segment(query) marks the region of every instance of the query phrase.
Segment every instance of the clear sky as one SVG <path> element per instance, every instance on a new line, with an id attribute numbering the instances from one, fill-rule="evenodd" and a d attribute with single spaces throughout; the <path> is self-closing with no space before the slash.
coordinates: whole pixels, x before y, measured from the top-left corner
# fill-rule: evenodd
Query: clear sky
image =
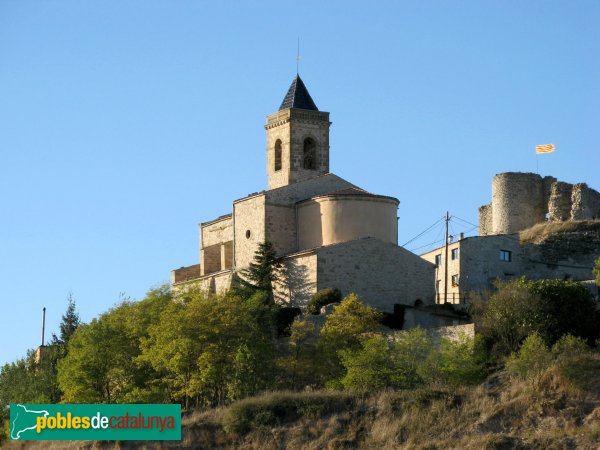
<path id="1" fill-rule="evenodd" d="M 56 331 L 71 292 L 85 322 L 127 297 L 140 300 L 148 289 L 168 281 L 172 269 L 199 262 L 197 224 L 230 212 L 232 200 L 266 188 L 265 115 L 277 110 L 295 74 L 297 37 L 301 39 L 300 73 L 319 109 L 331 112 L 331 171 L 367 190 L 400 198 L 399 240 L 402 245 L 441 217 L 445 211 L 476 224 L 478 207 L 490 201 L 492 175 L 507 171 L 536 171 L 535 144 L 555 143 L 556 153 L 539 156 L 539 172 L 569 182 L 584 182 L 600 190 L 600 1 L 576 1 L 289 1 L 57 0 L 0 0 L 0 299 L 0 364 L 14 360 L 39 344 L 42 306 L 47 306 L 47 335 Z M 406 247 L 411 249 L 436 238 L 431 235 Z M 471 229 L 454 224 L 455 232 Z"/>

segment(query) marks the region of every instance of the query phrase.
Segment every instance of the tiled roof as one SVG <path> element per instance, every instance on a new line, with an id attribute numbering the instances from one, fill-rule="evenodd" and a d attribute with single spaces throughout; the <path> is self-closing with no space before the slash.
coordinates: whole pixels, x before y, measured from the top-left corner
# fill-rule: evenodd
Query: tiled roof
<path id="1" fill-rule="evenodd" d="M 307 89 L 299 75 L 296 75 L 279 109 L 279 111 L 290 108 L 319 111 L 311 97 Z"/>

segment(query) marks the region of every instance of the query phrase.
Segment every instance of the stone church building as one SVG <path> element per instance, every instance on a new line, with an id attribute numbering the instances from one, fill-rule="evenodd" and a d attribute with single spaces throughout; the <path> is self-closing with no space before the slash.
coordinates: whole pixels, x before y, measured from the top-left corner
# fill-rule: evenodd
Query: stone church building
<path id="1" fill-rule="evenodd" d="M 231 287 L 236 271 L 246 268 L 253 259 L 259 243 L 270 241 L 287 268 L 287 280 L 275 289 L 278 300 L 296 306 L 304 306 L 310 295 L 321 289 L 332 287 L 340 289 L 344 295 L 354 292 L 365 302 L 383 311 L 393 312 L 395 305 L 434 304 L 434 265 L 398 245 L 398 199 L 368 192 L 330 172 L 329 113 L 318 109 L 300 77 L 296 75 L 278 111 L 266 117 L 266 157 L 268 189 L 234 201 L 230 213 L 200 224 L 200 264 L 174 270 L 171 277 L 173 289 L 177 291 L 196 284 L 209 292 L 221 292 Z"/>

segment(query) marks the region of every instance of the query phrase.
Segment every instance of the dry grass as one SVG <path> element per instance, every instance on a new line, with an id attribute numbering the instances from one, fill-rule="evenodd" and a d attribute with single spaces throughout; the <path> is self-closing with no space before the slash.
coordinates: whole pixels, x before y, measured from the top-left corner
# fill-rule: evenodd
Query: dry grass
<path id="1" fill-rule="evenodd" d="M 451 390 L 444 388 L 425 388 L 409 391 L 386 391 L 364 398 L 350 398 L 344 394 L 327 392 L 273 393 L 239 402 L 229 407 L 185 414 L 183 418 L 183 440 L 179 442 L 145 443 L 136 442 L 106 443 L 81 442 L 75 443 L 36 443 L 26 446 L 17 442 L 8 444 L 7 449 L 25 448 L 50 450 L 59 449 L 226 449 L 230 448 L 245 449 L 388 449 L 600 449 L 600 354 L 571 357 L 568 363 L 555 364 L 537 376 L 524 380 L 511 379 L 505 372 L 497 373 L 485 383 L 476 387 Z M 224 426 L 233 420 L 248 421 L 253 427 L 227 433 Z"/>
<path id="2" fill-rule="evenodd" d="M 537 224 L 519 233 L 521 243 L 540 243 L 547 239 L 548 237 L 560 234 L 575 232 L 592 231 L 590 232 L 600 233 L 600 220 L 589 220 L 585 221 L 546 222 Z"/>

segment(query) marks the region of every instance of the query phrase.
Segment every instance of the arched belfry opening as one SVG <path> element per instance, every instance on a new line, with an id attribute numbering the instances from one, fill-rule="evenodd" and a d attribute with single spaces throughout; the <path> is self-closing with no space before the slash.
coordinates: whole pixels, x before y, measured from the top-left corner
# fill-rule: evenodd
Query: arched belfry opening
<path id="1" fill-rule="evenodd" d="M 310 138 L 305 138 L 303 146 L 303 168 L 309 170 L 316 170 L 316 144 L 314 140 Z"/>
<path id="2" fill-rule="evenodd" d="M 278 171 L 282 169 L 282 143 L 280 139 L 277 139 L 274 149 L 274 171 Z"/>
<path id="3" fill-rule="evenodd" d="M 329 113 L 319 110 L 300 77 L 296 75 L 278 111 L 269 115 L 265 127 L 267 134 L 267 163 L 268 189 L 273 189 L 308 180 L 329 173 Z"/>

